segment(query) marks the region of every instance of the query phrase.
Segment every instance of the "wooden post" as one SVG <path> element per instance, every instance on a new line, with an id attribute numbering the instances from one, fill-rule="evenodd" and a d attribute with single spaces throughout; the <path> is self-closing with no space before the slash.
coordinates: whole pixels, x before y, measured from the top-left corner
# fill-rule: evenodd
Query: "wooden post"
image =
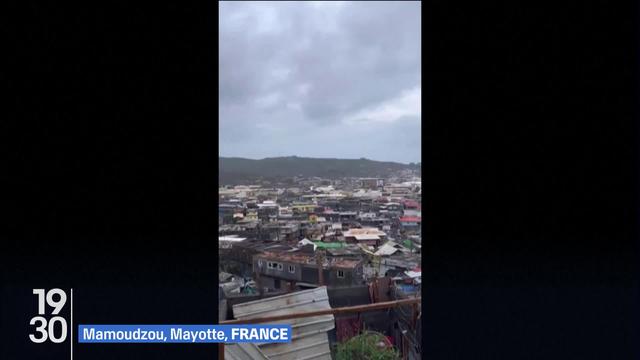
<path id="1" fill-rule="evenodd" d="M 219 343 L 218 350 L 218 359 L 224 360 L 224 343 Z"/>
<path id="2" fill-rule="evenodd" d="M 412 330 L 415 330 L 417 326 L 418 306 L 418 305 L 419 304 L 416 303 L 412 304 Z"/>
<path id="3" fill-rule="evenodd" d="M 259 297 L 260 299 L 263 297 L 263 293 L 264 291 L 260 277 L 260 273 L 261 272 L 258 271 L 254 272 L 254 276 L 256 284 L 256 285 L 258 288 Z"/>
<path id="4" fill-rule="evenodd" d="M 319 284 L 320 286 L 324 286 L 323 266 L 324 260 L 324 255 L 321 250 L 317 250 L 316 253 L 316 261 L 318 269 L 318 274 Z"/>
<path id="5" fill-rule="evenodd" d="M 408 358 L 408 343 L 406 334 L 402 334 L 402 356 L 403 360 L 407 360 Z"/>

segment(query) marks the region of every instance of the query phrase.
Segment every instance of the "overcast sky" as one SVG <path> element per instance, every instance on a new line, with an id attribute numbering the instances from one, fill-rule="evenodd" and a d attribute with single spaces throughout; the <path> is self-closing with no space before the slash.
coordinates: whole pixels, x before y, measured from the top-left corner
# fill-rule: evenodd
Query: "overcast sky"
<path id="1" fill-rule="evenodd" d="M 419 2 L 244 2 L 220 2 L 219 61 L 219 127 L 220 155 L 254 158 L 295 155 L 313 157 L 362 158 L 409 163 L 420 161 L 421 127 L 421 19 Z"/>

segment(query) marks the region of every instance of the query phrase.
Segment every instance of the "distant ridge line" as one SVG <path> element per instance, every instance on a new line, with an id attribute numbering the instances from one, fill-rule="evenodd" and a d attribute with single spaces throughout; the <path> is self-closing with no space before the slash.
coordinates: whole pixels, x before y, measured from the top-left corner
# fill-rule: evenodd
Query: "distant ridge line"
<path id="1" fill-rule="evenodd" d="M 409 165 L 409 164 L 396 161 L 391 161 L 377 160 L 365 158 L 331 158 L 309 157 L 303 157 L 293 155 L 295 156 L 264 157 L 266 158 L 255 159 L 242 157 L 232 156 L 220 156 L 219 159 L 235 159 L 253 161 L 257 161 L 279 159 L 290 159 L 313 160 L 341 160 L 350 161 L 361 160 L 377 162 L 386 163 L 392 163 L 396 164 Z"/>
<path id="2" fill-rule="evenodd" d="M 363 158 L 357 159 L 313 158 L 289 156 L 287 157 L 272 157 L 257 160 L 237 157 L 219 157 L 219 182 L 227 184 L 239 183 L 261 179 L 278 179 L 291 178 L 295 176 L 310 177 L 318 177 L 332 179 L 347 177 L 387 177 L 403 170 L 420 170 L 421 164 L 404 164 L 396 162 L 387 162 L 371 160 Z"/>

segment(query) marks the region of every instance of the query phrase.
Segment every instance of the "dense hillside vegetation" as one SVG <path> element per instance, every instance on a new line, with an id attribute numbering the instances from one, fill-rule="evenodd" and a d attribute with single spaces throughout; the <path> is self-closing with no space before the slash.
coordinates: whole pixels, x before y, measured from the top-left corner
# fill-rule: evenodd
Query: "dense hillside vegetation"
<path id="1" fill-rule="evenodd" d="M 316 176 L 324 178 L 359 177 L 384 177 L 405 169 L 419 169 L 419 164 L 404 164 L 392 162 L 383 162 L 364 159 L 339 159 L 317 158 L 306 158 L 293 156 L 287 157 L 266 158 L 259 160 L 219 157 L 219 180 L 221 184 L 241 183 L 261 178 L 266 179 L 290 178 L 295 176 L 306 177 Z"/>

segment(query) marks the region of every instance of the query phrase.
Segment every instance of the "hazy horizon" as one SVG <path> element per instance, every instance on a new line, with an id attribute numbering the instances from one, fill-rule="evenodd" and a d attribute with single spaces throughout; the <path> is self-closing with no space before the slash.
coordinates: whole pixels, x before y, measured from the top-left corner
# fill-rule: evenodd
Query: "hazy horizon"
<path id="1" fill-rule="evenodd" d="M 421 162 L 421 33 L 420 2 L 220 2 L 219 49 L 219 156 L 255 159 L 296 155 L 300 157 L 354 159 L 363 158 L 404 163 Z"/>
<path id="2" fill-rule="evenodd" d="M 270 158 L 274 158 L 295 157 L 300 158 L 323 159 L 350 160 L 357 160 L 362 159 L 379 162 L 394 162 L 403 164 L 408 165 L 411 163 L 419 163 L 422 161 L 412 161 L 406 162 L 400 161 L 382 160 L 365 157 L 352 158 L 340 157 L 329 157 L 307 156 L 294 155 L 274 156 L 250 157 L 243 156 L 225 155 L 219 155 L 219 157 L 226 158 L 235 158 L 251 160 L 262 160 Z"/>

